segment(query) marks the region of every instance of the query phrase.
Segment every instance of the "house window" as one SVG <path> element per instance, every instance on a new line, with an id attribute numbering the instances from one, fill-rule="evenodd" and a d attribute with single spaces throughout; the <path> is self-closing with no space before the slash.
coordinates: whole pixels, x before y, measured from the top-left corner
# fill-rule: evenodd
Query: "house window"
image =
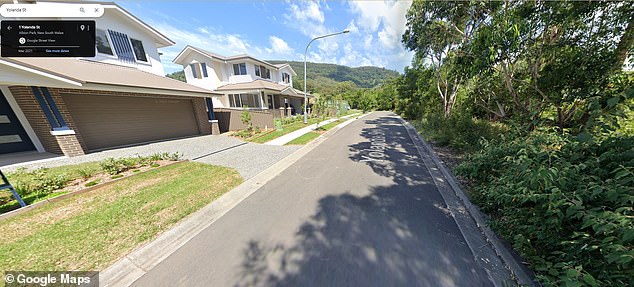
<path id="1" fill-rule="evenodd" d="M 229 94 L 228 96 L 230 104 L 230 107 L 236 107 L 234 96 L 233 94 Z"/>
<path id="2" fill-rule="evenodd" d="M 194 63 L 190 64 L 190 68 L 192 73 L 192 76 L 195 78 L 199 78 L 199 73 L 197 73 L 196 69 L 196 65 L 197 64 Z"/>
<path id="3" fill-rule="evenodd" d="M 111 30 L 108 30 L 111 39 L 116 53 L 119 60 L 123 62 L 133 63 L 135 62 L 135 58 L 128 36 L 125 34 Z"/>
<path id="4" fill-rule="evenodd" d="M 98 29 L 96 31 L 96 48 L 99 53 L 110 55 L 114 55 L 109 41 L 104 30 Z"/>
<path id="5" fill-rule="evenodd" d="M 147 57 L 143 46 L 142 41 L 135 39 L 130 38 L 131 42 L 134 53 L 136 55 L 136 59 L 139 61 L 147 62 Z"/>
<path id="6" fill-rule="evenodd" d="M 203 77 L 208 77 L 207 66 L 206 68 L 206 63 L 200 63 L 202 71 Z"/>
<path id="7" fill-rule="evenodd" d="M 255 75 L 262 78 L 270 79 L 270 69 L 266 68 L 265 66 L 255 65 Z"/>
<path id="8" fill-rule="evenodd" d="M 205 63 L 193 63 L 189 65 L 192 72 L 192 75 L 194 78 L 201 79 L 204 77 L 208 77 L 208 75 Z"/>
<path id="9" fill-rule="evenodd" d="M 286 73 L 282 73 L 282 81 L 285 83 L 290 83 L 290 74 Z"/>
<path id="10" fill-rule="evenodd" d="M 261 108 L 261 106 L 260 99 L 258 94 L 230 94 L 229 96 L 230 106 L 236 108 Z"/>
<path id="11" fill-rule="evenodd" d="M 247 74 L 246 65 L 245 63 L 240 63 L 238 64 L 233 64 L 234 75 L 245 75 Z"/>
<path id="12" fill-rule="evenodd" d="M 205 98 L 206 105 L 206 109 L 208 114 L 208 120 L 210 121 L 215 120 L 215 115 L 213 111 L 213 103 L 211 98 Z"/>

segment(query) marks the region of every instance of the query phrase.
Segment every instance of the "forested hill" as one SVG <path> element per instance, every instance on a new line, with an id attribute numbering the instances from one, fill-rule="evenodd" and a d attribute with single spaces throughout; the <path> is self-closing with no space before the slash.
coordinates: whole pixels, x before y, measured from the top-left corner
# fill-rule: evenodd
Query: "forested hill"
<path id="1" fill-rule="evenodd" d="M 308 72 L 308 79 L 309 83 L 314 80 L 329 82 L 343 82 L 350 81 L 362 88 L 371 88 L 382 84 L 385 79 L 398 77 L 399 73 L 395 71 L 383 68 L 370 66 L 360 67 L 354 68 L 335 64 L 315 63 L 308 62 L 307 66 Z M 304 75 L 304 63 L 297 61 L 288 61 L 270 60 L 269 63 L 276 64 L 289 63 L 297 75 L 294 79 L 294 83 L 302 83 Z"/>
<path id="2" fill-rule="evenodd" d="M 370 66 L 360 67 L 355 68 L 334 64 L 314 63 L 308 62 L 308 74 L 307 89 L 313 93 L 334 95 L 359 88 L 371 88 L 381 85 L 385 80 L 398 77 L 400 74 L 395 71 L 383 68 Z M 293 61 L 284 61 L 272 60 L 267 62 L 274 64 L 288 63 L 298 75 L 293 78 L 293 86 L 298 89 L 303 90 L 303 83 L 304 71 L 303 62 Z M 182 70 L 167 75 L 167 77 L 173 78 L 182 81 L 186 81 Z"/>

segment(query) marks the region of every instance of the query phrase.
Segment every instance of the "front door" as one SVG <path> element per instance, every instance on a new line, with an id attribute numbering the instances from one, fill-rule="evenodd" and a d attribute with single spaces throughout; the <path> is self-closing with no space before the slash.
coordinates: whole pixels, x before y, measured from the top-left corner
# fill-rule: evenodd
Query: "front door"
<path id="1" fill-rule="evenodd" d="M 19 121 L 2 92 L 0 90 L 0 154 L 34 150 L 35 148 L 32 142 Z"/>

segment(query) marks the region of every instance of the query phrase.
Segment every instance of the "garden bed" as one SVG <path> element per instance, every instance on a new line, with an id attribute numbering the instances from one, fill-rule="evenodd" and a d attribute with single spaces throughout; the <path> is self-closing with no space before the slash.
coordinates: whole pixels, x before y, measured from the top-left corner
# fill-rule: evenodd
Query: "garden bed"
<path id="1" fill-rule="evenodd" d="M 144 157 L 139 156 L 128 158 L 109 158 L 99 162 L 95 162 L 51 168 L 40 168 L 32 170 L 20 169 L 7 175 L 9 180 L 28 206 L 46 200 L 83 190 L 90 187 L 99 186 L 131 175 L 176 162 L 180 160 L 180 154 L 157 153 L 153 155 Z M 1 191 L 0 196 L 0 213 L 6 213 L 21 207 L 9 191 Z"/>

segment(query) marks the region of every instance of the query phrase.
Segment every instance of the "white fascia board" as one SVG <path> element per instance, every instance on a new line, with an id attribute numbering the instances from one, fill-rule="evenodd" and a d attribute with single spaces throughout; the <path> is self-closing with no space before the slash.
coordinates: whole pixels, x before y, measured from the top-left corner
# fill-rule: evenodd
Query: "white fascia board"
<path id="1" fill-rule="evenodd" d="M 172 62 L 176 64 L 180 64 L 183 66 L 187 65 L 187 63 L 182 62 L 182 61 L 181 57 L 185 58 L 187 54 L 188 55 L 192 49 L 192 47 L 191 46 L 187 46 L 182 50 L 180 51 L 178 55 L 174 58 Z"/>
<path id="2" fill-rule="evenodd" d="M 0 64 L 4 65 L 21 70 L 41 76 L 59 81 L 76 86 L 81 87 L 83 82 L 79 81 L 73 80 L 59 76 L 35 69 L 7 61 L 0 59 Z"/>

